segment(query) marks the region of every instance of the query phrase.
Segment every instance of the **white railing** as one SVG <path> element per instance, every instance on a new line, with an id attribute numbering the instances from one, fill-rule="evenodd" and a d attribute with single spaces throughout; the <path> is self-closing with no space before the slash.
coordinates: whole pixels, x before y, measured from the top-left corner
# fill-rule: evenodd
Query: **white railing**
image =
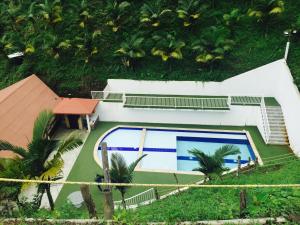
<path id="1" fill-rule="evenodd" d="M 227 103 L 229 107 L 231 106 L 231 102 L 232 102 L 231 96 L 228 96 Z"/>
<path id="2" fill-rule="evenodd" d="M 123 100 L 125 96 L 125 94 L 121 92 L 102 91 L 91 91 L 91 95 L 92 99 L 104 100 L 115 101 L 123 101 Z"/>
<path id="3" fill-rule="evenodd" d="M 184 108 L 189 109 L 196 108 L 203 109 L 207 108 L 212 109 L 228 109 L 230 106 L 231 102 L 231 98 L 229 97 L 201 97 L 179 96 L 166 96 L 136 95 L 128 95 L 130 96 L 125 96 L 125 103 L 126 106 L 137 107 L 147 107 L 151 108 L 152 107 L 173 108 Z M 160 99 L 161 100 L 172 100 L 166 103 L 156 104 L 143 104 L 137 103 L 139 104 L 133 104 L 126 102 L 126 100 L 130 99 L 131 98 L 140 98 L 144 100 Z M 181 104 L 180 100 L 183 100 L 181 99 L 188 100 L 195 100 L 200 101 L 201 107 L 197 104 L 198 105 L 187 105 Z M 210 105 L 210 107 L 207 103 L 208 100 L 212 100 L 212 102 L 216 102 L 220 100 L 221 101 L 226 102 L 226 106 Z"/>
<path id="4" fill-rule="evenodd" d="M 127 95 L 121 92 L 101 91 L 91 91 L 92 99 L 104 100 L 112 102 L 122 102 L 123 106 L 134 107 L 143 107 L 147 108 L 156 107 L 166 108 L 197 109 L 209 109 L 213 110 L 216 109 L 223 110 L 221 109 L 227 110 L 231 105 L 231 97 L 203 97 L 183 96 L 185 95 L 179 96 L 147 95 L 135 95 L 133 94 Z M 132 98 L 146 101 L 143 105 L 140 101 L 136 104 L 128 103 L 128 100 L 133 99 Z M 153 104 L 146 104 L 146 102 L 157 99 L 161 100 L 161 103 L 157 103 L 157 101 L 154 101 Z M 184 99 L 186 104 L 185 104 L 180 101 Z M 196 100 L 196 104 L 193 104 L 193 100 Z M 217 105 L 221 102 L 224 104 Z M 190 100 L 191 104 L 188 104 Z"/>
<path id="5" fill-rule="evenodd" d="M 264 98 L 263 96 L 261 99 L 261 103 L 260 105 L 262 117 L 264 130 L 265 134 L 265 141 L 268 145 L 270 137 L 271 133 L 269 121 L 268 117 L 265 103 Z"/>
<path id="6" fill-rule="evenodd" d="M 151 202 L 156 200 L 155 191 L 155 190 L 156 189 L 153 188 L 149 189 L 136 195 L 129 198 L 125 199 L 126 207 L 129 208 L 134 208 L 138 206 L 139 205 L 148 204 Z M 121 200 L 119 201 L 114 201 L 114 204 L 115 208 L 122 208 L 122 202 Z"/>

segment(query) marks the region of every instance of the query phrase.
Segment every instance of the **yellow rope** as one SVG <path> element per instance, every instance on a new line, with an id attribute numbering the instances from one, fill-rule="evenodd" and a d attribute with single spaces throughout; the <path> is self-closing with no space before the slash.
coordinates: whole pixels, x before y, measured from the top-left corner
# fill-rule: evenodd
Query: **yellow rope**
<path id="1" fill-rule="evenodd" d="M 300 188 L 300 184 L 236 184 L 232 185 L 228 184 L 216 184 L 218 185 L 210 184 L 211 185 L 205 184 L 154 184 L 132 183 L 107 183 L 87 182 L 65 181 L 52 181 L 38 180 L 20 179 L 4 178 L 0 178 L 0 182 L 14 182 L 19 183 L 50 184 L 60 184 L 81 185 L 96 185 L 113 186 L 144 187 L 182 187 L 203 188 Z"/>

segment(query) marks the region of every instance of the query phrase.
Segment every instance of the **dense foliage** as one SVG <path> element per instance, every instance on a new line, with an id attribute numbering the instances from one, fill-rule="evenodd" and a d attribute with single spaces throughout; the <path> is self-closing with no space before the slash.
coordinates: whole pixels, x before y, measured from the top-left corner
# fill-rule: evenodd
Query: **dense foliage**
<path id="1" fill-rule="evenodd" d="M 222 80 L 239 73 L 283 57 L 285 38 L 282 33 L 286 29 L 299 26 L 299 14 L 300 2 L 289 0 L 237 0 L 221 1 L 205 0 L 201 1 L 189 0 L 124 1 L 120 0 L 91 1 L 83 0 L 64 1 L 58 0 L 5 0 L 0 2 L 0 88 L 5 86 L 32 73 L 38 73 L 52 87 L 61 94 L 76 93 L 76 95 L 86 94 L 91 88 L 100 88 L 104 86 L 106 78 L 164 79 L 187 80 Z M 300 69 L 295 60 L 300 54 L 300 48 L 292 45 L 291 66 L 296 76 L 300 75 Z M 21 50 L 25 55 L 22 60 L 8 60 L 7 55 Z"/>

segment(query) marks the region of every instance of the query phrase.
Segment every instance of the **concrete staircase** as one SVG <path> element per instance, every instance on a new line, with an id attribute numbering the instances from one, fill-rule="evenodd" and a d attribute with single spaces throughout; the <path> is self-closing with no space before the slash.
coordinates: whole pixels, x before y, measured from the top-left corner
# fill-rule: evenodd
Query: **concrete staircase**
<path id="1" fill-rule="evenodd" d="M 285 124 L 283 115 L 282 110 L 280 106 L 266 106 L 266 110 L 269 123 L 270 127 L 270 133 L 269 144 L 284 145 L 289 145 L 289 142 Z"/>

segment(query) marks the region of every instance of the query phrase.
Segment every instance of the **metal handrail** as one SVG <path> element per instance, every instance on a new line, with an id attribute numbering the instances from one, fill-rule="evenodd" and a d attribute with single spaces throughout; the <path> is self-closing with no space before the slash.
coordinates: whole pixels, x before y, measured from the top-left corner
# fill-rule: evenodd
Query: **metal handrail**
<path id="1" fill-rule="evenodd" d="M 268 116 L 266 109 L 265 100 L 264 102 L 264 97 L 262 97 L 261 100 L 261 104 L 260 104 L 262 116 L 264 128 L 265 134 L 266 143 L 270 142 L 269 141 L 269 140 L 271 133 L 269 121 Z"/>
<path id="2" fill-rule="evenodd" d="M 179 100 L 177 99 L 196 100 L 201 100 L 201 107 L 198 107 L 203 109 L 205 105 L 205 100 L 226 100 L 226 98 L 213 98 L 209 97 L 207 98 L 197 97 L 199 98 L 191 97 L 172 97 L 166 96 L 162 97 L 158 96 L 137 96 L 129 95 L 131 96 L 126 96 L 126 99 L 133 98 L 137 98 L 141 97 L 145 99 L 171 99 L 175 101 L 168 105 L 160 104 L 134 104 L 126 103 L 123 105 L 128 106 L 147 107 L 155 107 L 174 108 L 194 108 L 197 106 L 190 106 L 180 105 L 177 101 Z M 231 105 L 228 105 L 228 100 L 226 101 L 227 105 L 225 106 L 209 106 L 206 108 L 210 108 L 212 109 L 217 108 L 226 109 Z"/>
<path id="3" fill-rule="evenodd" d="M 146 201 L 150 201 L 155 200 L 155 192 L 154 188 L 150 188 L 152 189 L 149 189 L 136 195 L 125 199 L 126 206 L 130 208 L 130 206 L 135 205 L 141 204 L 142 203 Z M 122 202 L 121 200 L 117 201 L 114 201 L 114 204 L 116 208 L 119 208 L 121 206 Z"/>
<path id="4" fill-rule="evenodd" d="M 110 95 L 108 94 L 118 94 L 122 95 L 122 99 L 124 98 L 125 94 L 121 92 L 107 91 L 91 91 L 91 95 L 92 99 L 105 100 L 115 101 L 119 101 L 119 99 L 111 99 L 107 98 L 109 99 L 106 98 Z"/>

